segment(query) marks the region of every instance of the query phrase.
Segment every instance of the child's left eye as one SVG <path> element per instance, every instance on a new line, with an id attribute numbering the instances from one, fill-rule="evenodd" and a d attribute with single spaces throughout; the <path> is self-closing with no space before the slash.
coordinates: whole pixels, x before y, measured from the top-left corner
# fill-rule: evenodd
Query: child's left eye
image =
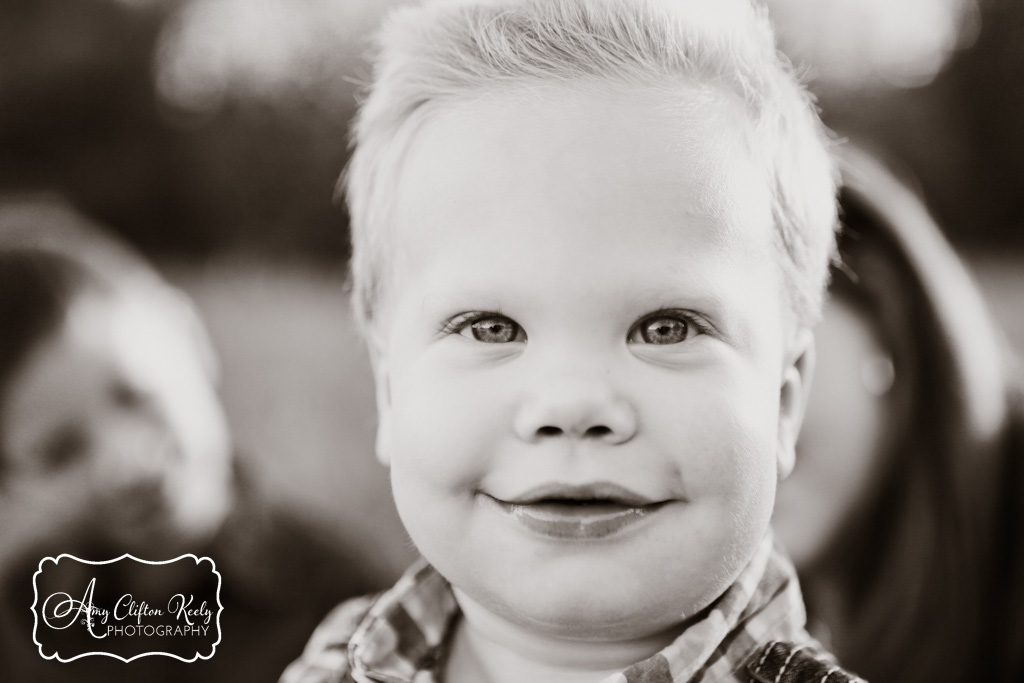
<path id="1" fill-rule="evenodd" d="M 662 312 L 647 317 L 638 322 L 630 332 L 628 338 L 629 343 L 665 345 L 678 344 L 704 332 L 699 325 L 692 318 L 676 313 L 668 313 Z"/>

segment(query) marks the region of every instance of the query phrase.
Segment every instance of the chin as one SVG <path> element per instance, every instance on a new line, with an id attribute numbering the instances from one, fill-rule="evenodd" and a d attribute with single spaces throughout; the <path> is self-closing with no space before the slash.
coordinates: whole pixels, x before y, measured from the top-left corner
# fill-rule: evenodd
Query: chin
<path id="1" fill-rule="evenodd" d="M 173 559 L 184 554 L 195 553 L 202 553 L 215 534 L 219 526 L 196 528 L 184 527 L 166 518 L 152 523 L 109 527 L 105 530 L 108 541 L 120 550 L 141 559 L 152 561 L 161 561 Z"/>
<path id="2" fill-rule="evenodd" d="M 485 602 L 490 608 L 525 627 L 557 637 L 590 640 L 608 640 L 645 637 L 672 627 L 681 621 L 687 606 L 678 606 L 664 593 L 664 585 L 641 581 L 639 576 L 624 580 L 595 576 L 558 581 L 547 575 L 528 578 L 516 586 L 506 586 L 502 593 Z"/>
<path id="3" fill-rule="evenodd" d="M 601 597 L 589 596 L 589 600 L 581 600 L 572 604 L 550 605 L 541 606 L 523 617 L 523 625 L 558 637 L 594 641 L 607 641 L 644 638 L 668 629 L 681 621 L 675 614 L 654 614 L 633 604 L 624 604 Z"/>
<path id="4" fill-rule="evenodd" d="M 151 528 L 139 529 L 122 527 L 114 531 L 108 528 L 104 534 L 106 543 L 122 553 L 127 553 L 139 559 L 150 561 L 160 561 L 171 559 L 181 553 L 176 552 L 182 543 L 176 536 L 163 529 L 155 529 Z"/>

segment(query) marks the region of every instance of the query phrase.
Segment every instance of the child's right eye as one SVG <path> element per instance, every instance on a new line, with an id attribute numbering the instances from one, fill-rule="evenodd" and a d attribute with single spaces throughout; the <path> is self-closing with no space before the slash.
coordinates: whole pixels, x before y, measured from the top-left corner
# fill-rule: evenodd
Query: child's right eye
<path id="1" fill-rule="evenodd" d="M 505 316 L 487 313 L 467 316 L 452 321 L 447 325 L 448 331 L 472 338 L 480 342 L 498 344 L 527 341 L 525 332 L 518 323 Z"/>

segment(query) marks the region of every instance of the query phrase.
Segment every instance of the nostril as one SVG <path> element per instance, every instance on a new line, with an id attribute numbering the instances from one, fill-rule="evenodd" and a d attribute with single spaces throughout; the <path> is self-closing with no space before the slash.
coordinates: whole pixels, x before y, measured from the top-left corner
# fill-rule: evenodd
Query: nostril
<path id="1" fill-rule="evenodd" d="M 602 437 L 611 433 L 611 429 L 609 427 L 602 425 L 596 425 L 587 429 L 584 436 L 598 438 Z"/>
<path id="2" fill-rule="evenodd" d="M 562 434 L 562 430 L 560 428 L 553 426 L 541 426 L 537 431 L 538 435 L 543 436 L 556 436 Z"/>

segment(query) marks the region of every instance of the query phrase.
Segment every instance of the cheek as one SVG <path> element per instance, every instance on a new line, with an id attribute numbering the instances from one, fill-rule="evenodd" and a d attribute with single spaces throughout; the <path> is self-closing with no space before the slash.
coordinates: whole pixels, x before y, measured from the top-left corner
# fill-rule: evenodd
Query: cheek
<path id="1" fill-rule="evenodd" d="M 460 548 L 470 534 L 468 527 L 477 491 L 496 447 L 494 435 L 497 419 L 488 402 L 477 397 L 472 387 L 450 375 L 442 379 L 424 363 L 421 367 L 404 368 L 391 387 L 391 413 L 390 477 L 395 505 L 405 528 L 420 553 L 436 566 L 449 567 L 451 557 L 462 557 Z"/>
<path id="2" fill-rule="evenodd" d="M 400 367 L 392 386 L 391 424 L 393 443 L 391 458 L 392 478 L 398 482 L 411 478 L 423 486 L 472 493 L 484 473 L 491 456 L 498 448 L 503 435 L 509 433 L 510 416 L 508 395 L 501 386 L 446 366 L 434 360 L 404 368 Z"/>
<path id="3" fill-rule="evenodd" d="M 662 446 L 676 455 L 679 475 L 687 490 L 694 495 L 721 502 L 735 511 L 736 518 L 766 519 L 770 512 L 776 478 L 776 454 L 778 430 L 778 393 L 770 390 L 771 384 L 753 373 L 709 371 L 702 377 L 694 377 L 694 391 L 679 391 L 679 387 L 665 388 L 663 394 L 671 399 L 657 402 L 662 408 L 655 413 L 656 432 L 665 435 L 669 442 Z"/>

